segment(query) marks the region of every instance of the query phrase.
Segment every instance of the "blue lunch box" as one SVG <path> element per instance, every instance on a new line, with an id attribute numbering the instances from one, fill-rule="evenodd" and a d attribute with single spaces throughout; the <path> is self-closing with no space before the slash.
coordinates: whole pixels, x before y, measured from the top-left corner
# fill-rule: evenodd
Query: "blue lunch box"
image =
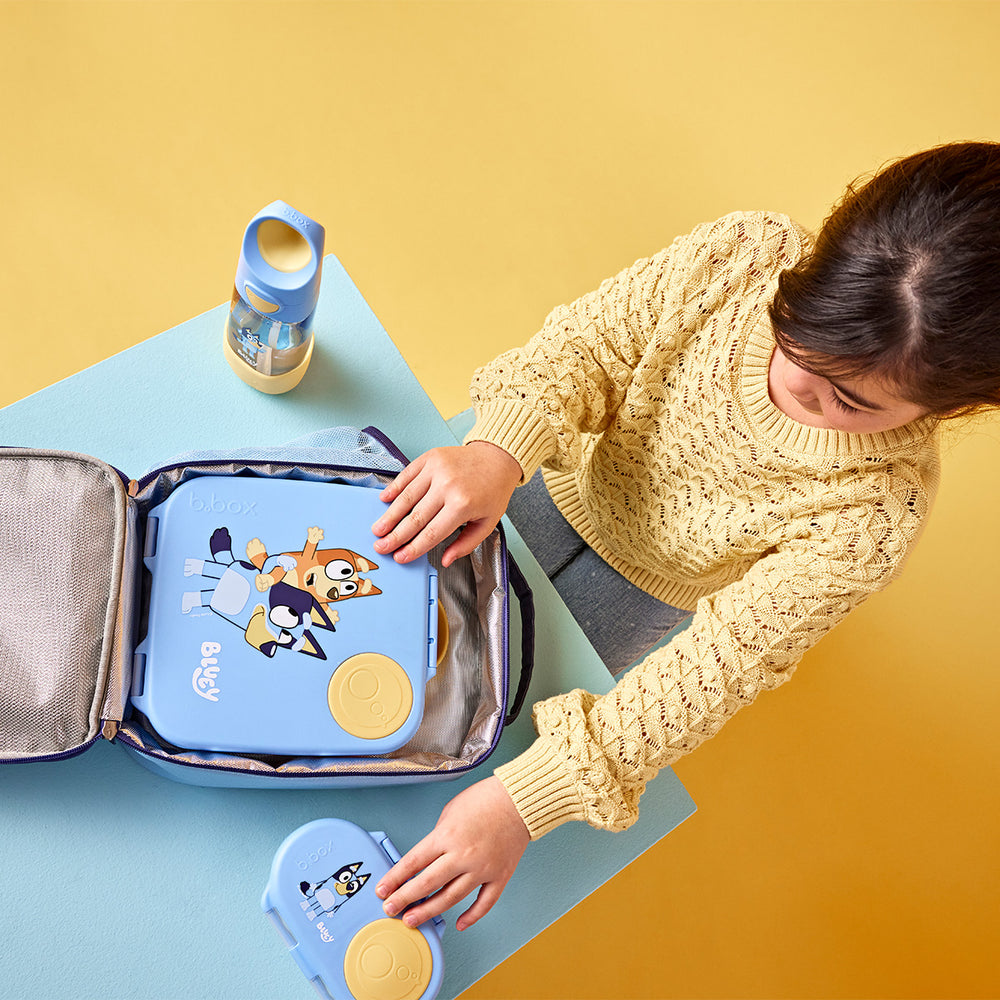
<path id="1" fill-rule="evenodd" d="M 425 557 L 403 565 L 374 553 L 371 526 L 385 509 L 377 489 L 355 485 L 237 476 L 208 476 L 184 482 L 147 515 L 144 561 L 152 576 L 146 635 L 136 650 L 131 700 L 161 739 L 174 746 L 203 750 L 300 756 L 383 754 L 399 748 L 411 738 L 422 720 L 425 684 L 436 673 L 438 620 L 437 574 Z"/>

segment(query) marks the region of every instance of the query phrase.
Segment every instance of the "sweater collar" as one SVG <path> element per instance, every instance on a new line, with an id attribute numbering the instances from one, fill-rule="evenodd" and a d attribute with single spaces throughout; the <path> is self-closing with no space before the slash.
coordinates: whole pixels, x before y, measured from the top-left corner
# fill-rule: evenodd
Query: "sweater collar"
<path id="1" fill-rule="evenodd" d="M 737 370 L 736 381 L 737 394 L 752 432 L 760 440 L 781 448 L 816 457 L 884 457 L 918 447 L 932 434 L 939 421 L 933 417 L 924 417 L 898 428 L 883 432 L 863 434 L 811 427 L 797 422 L 782 412 L 771 400 L 768 388 L 768 371 L 776 344 L 766 306 L 748 334 Z"/>

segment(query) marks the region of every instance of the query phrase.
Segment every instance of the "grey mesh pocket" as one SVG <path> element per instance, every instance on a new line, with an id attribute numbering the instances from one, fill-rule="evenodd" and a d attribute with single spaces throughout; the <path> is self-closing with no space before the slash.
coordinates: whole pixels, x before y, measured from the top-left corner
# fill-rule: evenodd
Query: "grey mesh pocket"
<path id="1" fill-rule="evenodd" d="M 11 760 L 47 757 L 75 751 L 100 734 L 101 709 L 110 671 L 114 669 L 117 619 L 126 523 L 126 494 L 120 477 L 111 467 L 90 457 L 69 453 L 8 449 L 0 452 L 0 558 L 3 562 L 0 589 L 0 759 Z"/>

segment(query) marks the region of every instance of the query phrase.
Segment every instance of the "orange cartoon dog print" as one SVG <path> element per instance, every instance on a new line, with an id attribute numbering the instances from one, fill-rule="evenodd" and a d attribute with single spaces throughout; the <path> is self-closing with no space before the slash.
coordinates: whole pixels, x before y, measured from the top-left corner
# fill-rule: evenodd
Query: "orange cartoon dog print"
<path id="1" fill-rule="evenodd" d="M 258 590 L 263 593 L 276 584 L 283 583 L 304 591 L 314 597 L 317 602 L 324 605 L 356 597 L 376 596 L 382 591 L 370 580 L 359 575 L 379 569 L 378 565 L 356 552 L 341 548 L 319 550 L 318 546 L 325 536 L 320 527 L 310 527 L 307 532 L 307 541 L 302 551 L 269 556 L 263 543 L 257 537 L 247 544 L 247 557 L 259 571 L 255 582 Z"/>

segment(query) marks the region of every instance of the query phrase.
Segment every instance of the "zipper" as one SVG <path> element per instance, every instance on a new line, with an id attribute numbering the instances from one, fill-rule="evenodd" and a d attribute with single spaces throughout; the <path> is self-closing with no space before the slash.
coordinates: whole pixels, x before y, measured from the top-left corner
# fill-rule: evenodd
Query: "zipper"
<path id="1" fill-rule="evenodd" d="M 26 764 L 52 762 L 66 760 L 79 755 L 86 751 L 102 737 L 98 736 L 92 738 L 78 747 L 70 750 L 40 756 L 0 759 L 0 765 Z"/>
<path id="2" fill-rule="evenodd" d="M 497 730 L 497 740 L 499 740 L 499 735 L 511 719 L 508 718 L 510 709 L 508 703 L 510 695 L 510 650 L 509 646 L 510 626 L 510 586 L 508 576 L 508 564 L 509 554 L 505 534 L 502 524 L 498 522 L 497 527 L 500 542 L 501 580 L 505 597 L 502 622 L 504 634 L 507 638 L 503 645 L 502 711 L 501 720 Z M 496 744 L 490 750 L 491 754 Z M 523 662 L 520 669 L 524 669 Z"/>
<path id="3" fill-rule="evenodd" d="M 184 462 L 159 467 L 137 480 L 126 480 L 129 490 L 129 495 L 133 497 L 161 474 L 172 472 L 182 469 L 197 469 L 206 467 L 241 464 L 251 468 L 253 463 L 274 465 L 279 464 L 307 470 L 327 470 L 336 474 L 345 473 L 359 473 L 365 475 L 381 475 L 394 478 L 400 470 L 357 466 L 336 465 L 320 463 L 300 462 L 280 462 L 263 459 L 235 459 L 217 458 L 194 463 Z M 134 484 L 134 493 L 131 492 Z"/>
<path id="4" fill-rule="evenodd" d="M 124 731 L 118 731 L 115 740 L 132 751 L 151 759 L 167 764 L 195 769 L 260 777 L 267 779 L 282 780 L 292 777 L 313 780 L 334 778 L 346 778 L 363 777 L 367 779 L 392 779 L 400 776 L 391 772 L 375 773 L 368 771 L 340 771 L 333 775 L 315 772 L 287 775 L 276 772 L 271 773 L 206 762 L 202 763 L 175 759 L 147 749 Z M 430 773 L 449 777 L 460 775 L 481 765 L 495 751 L 504 726 L 500 725 L 493 740 L 487 751 L 478 761 L 460 766 L 447 771 Z"/>
<path id="5" fill-rule="evenodd" d="M 380 430 L 373 426 L 369 426 L 362 429 L 362 432 L 373 438 L 377 441 L 398 460 L 405 466 L 409 464 L 409 460 L 405 454 L 399 449 L 397 445 Z"/>

